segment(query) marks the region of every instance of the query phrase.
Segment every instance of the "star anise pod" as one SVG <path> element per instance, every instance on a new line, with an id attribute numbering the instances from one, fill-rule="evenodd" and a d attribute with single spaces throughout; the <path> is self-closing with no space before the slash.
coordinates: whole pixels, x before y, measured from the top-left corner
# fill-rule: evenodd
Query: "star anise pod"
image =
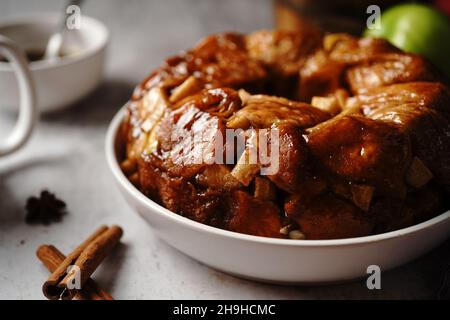
<path id="1" fill-rule="evenodd" d="M 47 225 L 51 223 L 51 222 L 60 221 L 62 217 L 66 212 L 66 206 L 65 202 L 59 199 L 52 193 L 46 190 L 41 192 L 40 197 L 35 197 L 33 196 L 27 199 L 26 208 L 27 213 L 26 218 L 26 222 L 30 224 L 41 223 Z"/>

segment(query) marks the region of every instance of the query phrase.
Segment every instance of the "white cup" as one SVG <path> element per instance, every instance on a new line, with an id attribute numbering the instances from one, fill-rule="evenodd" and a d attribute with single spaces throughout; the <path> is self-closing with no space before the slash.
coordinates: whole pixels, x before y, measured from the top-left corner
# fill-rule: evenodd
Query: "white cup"
<path id="1" fill-rule="evenodd" d="M 19 106 L 19 111 L 17 121 L 11 133 L 5 137 L 0 137 L 0 157 L 11 153 L 17 150 L 24 145 L 30 136 L 37 118 L 37 111 L 35 90 L 28 64 L 27 59 L 22 51 L 14 42 L 7 38 L 0 35 L 0 55 L 4 57 L 10 62 L 16 76 L 19 90 L 19 95 L 20 99 Z"/>
<path id="2" fill-rule="evenodd" d="M 29 62 L 29 66 L 34 82 L 39 114 L 63 109 L 70 106 L 93 91 L 101 83 L 109 34 L 108 29 L 99 21 L 84 15 L 82 15 L 79 29 L 65 30 L 62 48 L 62 56 L 54 60 L 46 60 L 42 59 Z M 12 40 L 24 50 L 31 52 L 44 52 L 51 35 L 60 30 L 61 18 L 61 13 L 34 13 L 25 15 L 2 18 L 0 22 L 0 34 Z M 16 84 L 14 72 L 9 63 L 0 62 L 0 110 L 17 111 L 20 95 Z"/>

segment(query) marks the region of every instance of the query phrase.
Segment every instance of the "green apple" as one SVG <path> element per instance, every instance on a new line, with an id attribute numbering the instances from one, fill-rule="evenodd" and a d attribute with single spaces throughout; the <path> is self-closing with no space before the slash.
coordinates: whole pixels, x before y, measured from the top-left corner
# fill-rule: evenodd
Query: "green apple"
<path id="1" fill-rule="evenodd" d="M 399 48 L 405 51 L 420 54 L 426 57 L 444 72 L 450 78 L 450 19 L 445 15 L 437 10 L 425 5 L 415 4 L 401 4 L 388 9 L 381 14 L 381 28 L 377 29 L 366 29 L 363 36 L 380 37 L 386 39 Z"/>

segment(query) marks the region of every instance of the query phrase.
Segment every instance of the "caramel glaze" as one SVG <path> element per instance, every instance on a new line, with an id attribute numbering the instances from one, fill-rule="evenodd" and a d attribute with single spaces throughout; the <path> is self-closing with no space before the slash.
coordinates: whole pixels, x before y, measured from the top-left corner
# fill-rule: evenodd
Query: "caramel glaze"
<path id="1" fill-rule="evenodd" d="M 138 186 L 143 193 L 172 211 L 199 222 L 241 233 L 278 238 L 286 237 L 280 228 L 299 229 L 309 239 L 328 239 L 364 236 L 409 226 L 441 213 L 447 206 L 444 199 L 450 188 L 450 92 L 441 75 L 421 56 L 405 53 L 380 39 L 359 39 L 343 34 L 323 35 L 319 30 L 311 29 L 301 32 L 261 31 L 246 35 L 228 33 L 209 36 L 192 49 L 168 59 L 137 87 L 128 105 L 128 114 L 122 125 L 122 137 L 125 142 L 124 158 L 137 164 Z M 211 164 L 181 161 L 199 155 L 197 149 L 191 147 L 193 133 L 203 133 L 202 147 L 209 149 L 219 135 L 224 136 L 225 129 L 272 129 L 276 127 L 280 134 L 279 170 L 276 174 L 258 177 L 247 186 L 233 176 L 232 171 L 238 157 L 237 150 L 230 150 L 236 154 L 233 164 Z M 335 116 L 309 105 L 313 96 L 335 96 L 340 94 L 342 112 Z M 419 186 L 411 186 L 405 178 L 413 160 L 419 158 L 433 176 Z M 266 191 L 266 196 L 256 195 L 257 189 Z M 173 102 L 175 89 L 181 98 Z M 237 92 L 243 88 L 252 94 Z M 174 135 L 185 139 L 173 139 Z"/>

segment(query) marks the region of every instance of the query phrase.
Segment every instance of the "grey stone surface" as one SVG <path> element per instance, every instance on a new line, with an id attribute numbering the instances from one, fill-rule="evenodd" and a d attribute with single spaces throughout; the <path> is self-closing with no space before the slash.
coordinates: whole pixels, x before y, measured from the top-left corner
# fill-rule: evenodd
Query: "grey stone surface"
<path id="1" fill-rule="evenodd" d="M 111 38 L 104 82 L 96 92 L 65 111 L 43 116 L 31 140 L 23 150 L 9 157 L 0 159 L 0 299 L 42 299 L 41 286 L 49 273 L 35 258 L 35 250 L 42 243 L 56 244 L 66 254 L 100 224 L 120 224 L 125 231 L 122 245 L 102 264 L 93 277 L 117 299 L 327 299 L 434 298 L 442 270 L 449 261 L 449 242 L 426 256 L 408 265 L 383 274 L 381 291 L 368 291 L 364 280 L 346 284 L 320 287 L 295 287 L 268 285 L 239 279 L 213 270 L 200 264 L 172 248 L 154 236 L 152 229 L 135 213 L 130 209 L 120 195 L 106 166 L 104 154 L 104 139 L 107 126 L 114 113 L 126 102 L 136 84 L 165 57 L 190 46 L 208 33 L 228 30 L 246 32 L 263 28 L 270 28 L 272 23 L 271 2 L 258 0 L 208 1 L 204 0 L 130 1 L 95 0 L 86 2 L 82 12 L 104 21 L 111 31 Z M 24 205 L 28 196 L 37 194 L 42 188 L 48 188 L 67 201 L 69 213 L 61 222 L 46 226 L 30 226 L 24 223 Z M 63 1 L 45 1 L 1 0 L 0 5 L 0 20 L 7 16 L 39 11 L 59 11 Z M 13 117 L 0 111 L 0 137 L 13 123 Z"/>

